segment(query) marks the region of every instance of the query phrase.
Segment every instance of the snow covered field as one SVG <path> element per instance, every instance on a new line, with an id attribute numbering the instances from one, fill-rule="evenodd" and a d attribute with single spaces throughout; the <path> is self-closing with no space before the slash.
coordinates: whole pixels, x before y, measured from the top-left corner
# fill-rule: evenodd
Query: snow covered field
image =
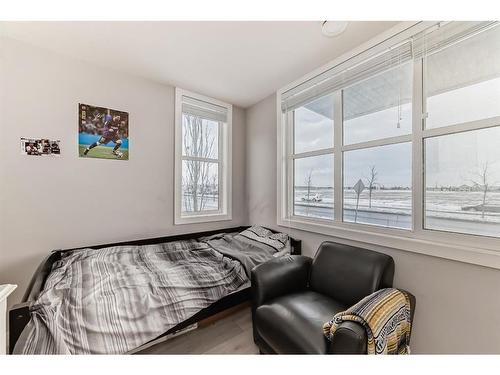
<path id="1" fill-rule="evenodd" d="M 425 208 L 426 224 L 427 228 L 500 237 L 500 212 L 485 212 L 484 219 L 481 212 L 465 211 L 461 207 L 482 205 L 482 192 L 474 192 L 427 191 Z M 356 193 L 351 189 L 345 189 L 344 194 L 344 220 L 377 225 L 390 226 L 406 229 L 411 228 L 411 209 L 412 203 L 411 190 L 373 190 L 370 208 L 368 190 L 363 191 L 360 197 L 358 211 L 356 215 Z M 311 195 L 320 194 L 322 202 L 305 202 L 301 199 L 306 196 L 307 192 L 305 188 L 295 188 L 295 214 L 328 219 L 333 219 L 333 189 L 315 189 L 311 191 Z M 487 196 L 487 206 L 500 207 L 500 192 L 489 192 Z"/>
<path id="2" fill-rule="evenodd" d="M 425 227 L 429 229 L 500 237 L 500 212 L 485 212 L 484 219 L 481 212 L 467 211 L 462 210 L 462 207 L 482 205 L 482 192 L 475 192 L 426 191 Z M 351 189 L 345 189 L 344 194 L 344 221 L 354 222 L 406 229 L 411 229 L 412 225 L 411 209 L 412 205 L 411 190 L 373 190 L 372 195 L 372 203 L 370 208 L 368 190 L 363 191 L 360 197 L 358 210 L 356 214 L 356 193 Z M 301 199 L 307 196 L 306 188 L 296 188 L 294 214 L 301 216 L 307 216 L 333 220 L 333 189 L 311 189 L 311 197 L 317 194 L 321 197 L 322 202 L 306 202 Z M 218 210 L 218 197 L 214 195 L 206 196 L 203 210 Z M 500 207 L 500 192 L 489 192 L 487 196 L 487 206 Z M 184 199 L 192 199 L 185 195 Z"/>

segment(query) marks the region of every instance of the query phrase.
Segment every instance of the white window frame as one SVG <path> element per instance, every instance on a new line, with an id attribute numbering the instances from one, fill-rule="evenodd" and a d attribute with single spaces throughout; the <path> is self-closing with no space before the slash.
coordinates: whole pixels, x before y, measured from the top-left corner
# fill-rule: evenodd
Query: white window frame
<path id="1" fill-rule="evenodd" d="M 188 91 L 180 88 L 175 88 L 175 130 L 174 134 L 175 146 L 174 211 L 174 225 L 212 222 L 232 220 L 232 105 L 213 98 Z M 227 112 L 227 123 L 219 123 L 218 156 L 216 159 L 185 156 L 182 155 L 182 108 L 183 96 L 189 97 L 226 108 Z M 218 163 L 219 193 L 219 210 L 210 210 L 188 213 L 182 211 L 182 160 L 196 160 L 214 163 Z"/>
<path id="2" fill-rule="evenodd" d="M 423 59 L 418 59 L 413 62 L 412 134 L 353 144 L 343 145 L 342 129 L 341 90 L 335 93 L 334 124 L 334 221 L 331 221 L 293 215 L 293 172 L 290 167 L 292 139 L 287 128 L 287 114 L 282 113 L 281 100 L 283 93 L 342 63 L 350 61 L 354 64 L 368 54 L 376 54 L 436 24 L 436 22 L 402 22 L 393 28 L 309 74 L 277 91 L 277 225 L 327 235 L 340 242 L 363 246 L 373 249 L 391 248 L 500 269 L 500 239 L 476 235 L 446 232 L 424 228 L 424 183 L 423 168 L 424 162 L 423 145 L 425 138 L 445 134 L 449 134 L 493 126 L 500 123 L 500 118 L 489 119 L 425 130 L 425 100 L 423 94 Z M 343 151 L 396 143 L 412 142 L 412 230 L 383 227 L 358 223 L 342 222 L 343 206 Z"/>

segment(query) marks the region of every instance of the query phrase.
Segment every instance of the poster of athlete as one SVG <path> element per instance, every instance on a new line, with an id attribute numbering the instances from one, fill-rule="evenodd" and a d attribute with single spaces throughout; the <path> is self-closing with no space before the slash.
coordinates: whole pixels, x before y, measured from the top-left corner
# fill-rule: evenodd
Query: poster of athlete
<path id="1" fill-rule="evenodd" d="M 128 138 L 129 128 L 129 114 L 126 112 L 84 104 L 79 104 L 79 156 L 87 158 L 100 158 L 107 159 L 128 160 L 129 156 L 129 142 Z"/>

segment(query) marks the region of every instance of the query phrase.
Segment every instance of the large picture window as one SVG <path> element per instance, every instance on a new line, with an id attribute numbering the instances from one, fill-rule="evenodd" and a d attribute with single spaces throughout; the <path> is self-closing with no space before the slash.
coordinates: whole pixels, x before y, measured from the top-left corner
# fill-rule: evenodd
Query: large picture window
<path id="1" fill-rule="evenodd" d="M 218 101 L 176 88 L 176 195 L 175 199 L 176 213 L 175 220 L 176 224 L 223 220 L 228 220 L 231 216 L 230 205 L 231 199 L 230 192 L 231 188 L 230 177 L 230 152 L 231 106 Z"/>
<path id="2" fill-rule="evenodd" d="M 478 262 L 482 257 L 473 258 L 466 252 L 476 248 L 495 252 L 500 244 L 500 29 L 499 22 L 419 22 L 403 29 L 393 37 L 375 42 L 373 48 L 363 51 L 353 51 L 351 57 L 332 63 L 319 74 L 279 90 L 279 155 L 278 223 L 293 227 L 382 245 L 399 243 L 400 248 L 431 254 L 438 254 L 456 259 Z"/>

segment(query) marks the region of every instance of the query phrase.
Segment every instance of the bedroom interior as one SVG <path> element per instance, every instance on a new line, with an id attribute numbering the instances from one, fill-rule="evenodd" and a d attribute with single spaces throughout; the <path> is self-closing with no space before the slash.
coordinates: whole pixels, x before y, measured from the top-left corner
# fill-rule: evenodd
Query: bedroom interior
<path id="1" fill-rule="evenodd" d="M 429 354 L 449 361 L 467 354 L 487 355 L 495 364 L 500 353 L 500 325 L 491 314 L 500 309 L 500 22 L 494 12 L 442 17 L 441 13 L 401 17 L 331 15 L 326 10 L 312 17 L 246 21 L 240 16 L 168 19 L 159 9 L 156 18 L 120 16 L 115 20 L 106 11 L 92 19 L 92 0 L 80 20 L 71 13 L 57 17 L 14 16 L 0 19 L 0 355 L 0 365 L 35 366 L 33 358 L 48 362 L 76 354 L 105 365 L 123 357 L 132 364 L 171 360 L 174 367 L 186 363 L 174 355 L 198 355 L 186 366 L 204 365 L 205 354 L 253 354 L 242 358 L 244 374 L 263 365 L 263 354 L 309 354 L 282 365 L 294 372 L 320 354 L 338 354 L 340 369 L 349 371 L 362 354 L 410 354 L 407 361 Z M 311 365 L 321 371 L 332 362 Z"/>

